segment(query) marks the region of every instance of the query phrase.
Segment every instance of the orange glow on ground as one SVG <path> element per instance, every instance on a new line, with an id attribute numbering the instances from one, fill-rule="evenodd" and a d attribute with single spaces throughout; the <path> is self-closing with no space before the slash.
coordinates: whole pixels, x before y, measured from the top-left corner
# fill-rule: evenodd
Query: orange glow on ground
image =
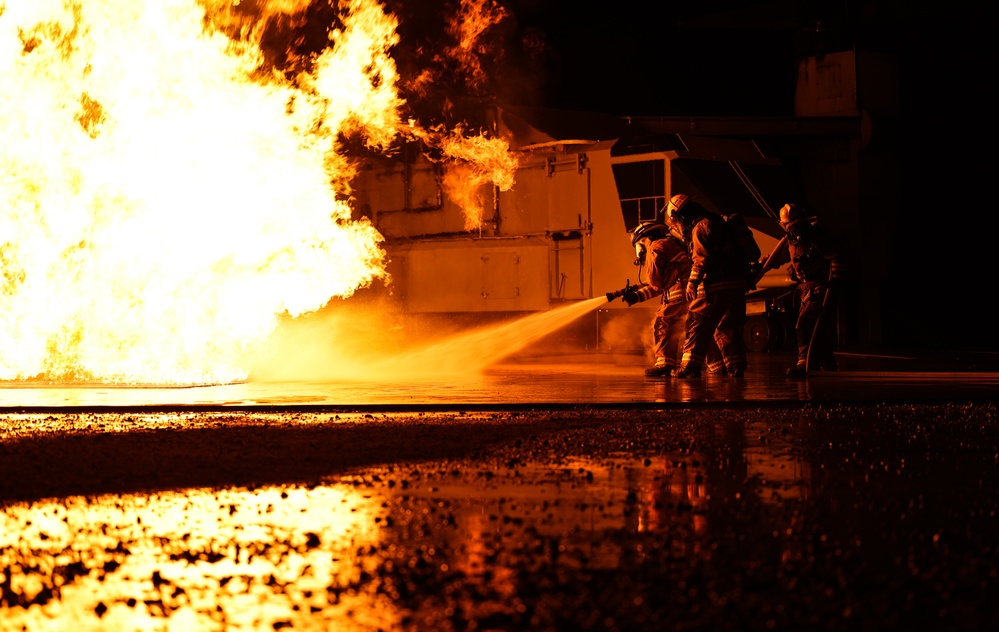
<path id="1" fill-rule="evenodd" d="M 343 630 L 393 629 L 399 624 L 399 611 L 384 596 L 365 591 L 333 598 L 326 589 L 357 584 L 361 574 L 375 571 L 370 561 L 357 557 L 357 548 L 378 545 L 382 510 L 376 500 L 347 485 L 328 486 L 214 490 L 206 489 L 86 498 L 76 497 L 3 507 L 0 516 L 0 558 L 8 578 L 3 601 L 22 600 L 0 608 L 4 629 L 58 629 L 109 630 L 174 629 L 197 630 L 259 630 L 284 620 L 308 628 L 319 621 L 334 622 Z"/>

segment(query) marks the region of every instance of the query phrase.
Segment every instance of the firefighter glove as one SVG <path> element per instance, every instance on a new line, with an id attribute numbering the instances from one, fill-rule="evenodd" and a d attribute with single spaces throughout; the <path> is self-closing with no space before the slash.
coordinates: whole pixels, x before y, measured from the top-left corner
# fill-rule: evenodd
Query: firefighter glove
<path id="1" fill-rule="evenodd" d="M 686 290 L 685 297 L 688 303 L 694 301 L 698 295 L 698 291 L 700 283 L 699 281 L 690 281 L 687 285 Z"/>
<path id="2" fill-rule="evenodd" d="M 624 302 L 631 306 L 641 301 L 642 300 L 637 291 L 632 288 L 628 288 L 624 293 L 622 298 Z"/>

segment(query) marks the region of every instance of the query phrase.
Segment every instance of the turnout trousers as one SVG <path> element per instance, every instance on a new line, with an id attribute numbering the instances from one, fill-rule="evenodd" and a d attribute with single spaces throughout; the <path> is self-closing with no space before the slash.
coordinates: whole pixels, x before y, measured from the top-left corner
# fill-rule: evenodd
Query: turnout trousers
<path id="1" fill-rule="evenodd" d="M 716 344 L 726 368 L 729 372 L 746 369 L 746 350 L 744 336 L 746 316 L 745 287 L 703 289 L 693 301 L 688 304 L 688 315 L 686 323 L 686 337 L 682 349 L 682 365 L 701 368 L 711 350 L 712 344 Z"/>
<path id="2" fill-rule="evenodd" d="M 684 338 L 685 325 L 687 317 L 687 306 L 682 302 L 669 304 L 665 303 L 661 304 L 656 314 L 653 324 L 653 338 L 655 357 L 655 365 L 676 368 L 680 353 L 681 345 Z"/>
<path id="3" fill-rule="evenodd" d="M 832 315 L 835 309 L 834 296 L 831 291 L 828 301 L 825 294 L 830 286 L 820 283 L 807 283 L 801 287 L 801 302 L 796 327 L 797 351 L 796 368 L 810 370 L 837 370 L 837 365 L 833 351 L 835 346 L 835 320 Z M 811 366 L 807 366 L 811 346 Z"/>

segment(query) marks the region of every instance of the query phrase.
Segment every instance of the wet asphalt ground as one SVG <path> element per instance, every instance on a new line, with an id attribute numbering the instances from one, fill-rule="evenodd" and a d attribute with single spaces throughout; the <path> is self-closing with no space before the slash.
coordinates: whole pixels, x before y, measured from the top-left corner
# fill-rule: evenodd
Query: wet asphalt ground
<path id="1" fill-rule="evenodd" d="M 999 388 L 999 353 L 894 354 L 886 355 L 839 353 L 839 372 L 814 374 L 810 379 L 787 379 L 784 371 L 794 360 L 788 353 L 750 354 L 747 374 L 741 381 L 706 374 L 697 380 L 648 379 L 642 374 L 647 362 L 640 356 L 595 354 L 521 356 L 489 367 L 482 373 L 430 375 L 424 379 L 374 381 L 356 380 L 277 382 L 250 381 L 246 383 L 193 387 L 147 387 L 67 386 L 59 384 L 0 384 L 0 411 L 66 412 L 215 410 L 380 411 L 490 410 L 541 407 L 556 409 L 588 405 L 607 408 L 658 408 L 709 402 L 940 402 L 994 398 Z"/>
<path id="2" fill-rule="evenodd" d="M 398 384 L 250 384 L 201 389 L 0 388 L 0 630 L 991 630 L 999 628 L 999 380 L 990 356 L 842 357 L 840 375 L 787 380 L 784 357 L 756 356 L 744 381 L 711 376 L 692 382 L 644 379 L 641 364 L 618 358 L 597 362 L 532 362 L 494 367 L 486 376 L 459 382 Z"/>

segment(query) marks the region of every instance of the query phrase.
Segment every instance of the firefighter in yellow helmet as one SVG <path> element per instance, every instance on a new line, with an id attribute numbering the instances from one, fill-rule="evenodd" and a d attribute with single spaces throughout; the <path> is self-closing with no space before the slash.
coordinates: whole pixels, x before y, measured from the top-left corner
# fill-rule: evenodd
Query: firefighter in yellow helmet
<path id="1" fill-rule="evenodd" d="M 776 266 L 788 263 L 791 277 L 796 283 L 800 301 L 798 318 L 796 323 L 797 363 L 786 371 L 789 377 L 806 377 L 811 370 L 834 370 L 838 369 L 834 354 L 835 342 L 835 312 L 838 286 L 842 283 L 845 269 L 840 246 L 822 227 L 815 218 L 810 218 L 797 204 L 786 204 L 779 210 L 779 224 L 787 235 L 787 248 L 777 253 Z"/>
<path id="2" fill-rule="evenodd" d="M 669 376 L 677 364 L 687 311 L 684 301 L 684 285 L 689 275 L 690 259 L 683 244 L 671 236 L 667 226 L 658 222 L 644 221 L 631 231 L 631 241 L 636 253 L 635 265 L 640 266 L 639 283 L 626 289 L 622 298 L 630 306 L 660 296 L 662 301 L 653 321 L 654 364 L 644 372 L 649 377 Z"/>
<path id="3" fill-rule="evenodd" d="M 688 312 L 680 366 L 671 375 L 678 378 L 696 378 L 701 376 L 702 368 L 713 344 L 717 344 L 729 376 L 743 378 L 747 362 L 744 330 L 746 319 L 746 295 L 750 274 L 750 259 L 759 259 L 759 250 L 754 240 L 755 254 L 746 252 L 740 235 L 729 226 L 724 217 L 707 209 L 686 195 L 673 195 L 665 208 L 665 222 L 674 236 L 685 244 L 691 259 L 691 267 L 685 291 Z"/>

